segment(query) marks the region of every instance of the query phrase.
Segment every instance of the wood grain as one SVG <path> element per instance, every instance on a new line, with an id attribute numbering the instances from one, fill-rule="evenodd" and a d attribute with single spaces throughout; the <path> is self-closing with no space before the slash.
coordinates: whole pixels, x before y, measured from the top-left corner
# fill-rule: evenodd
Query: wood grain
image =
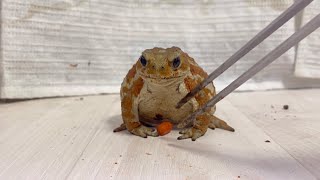
<path id="1" fill-rule="evenodd" d="M 320 94 L 319 90 L 301 90 L 299 91 L 275 91 L 232 94 L 230 98 L 235 106 L 247 116 L 250 120 L 263 129 L 269 136 L 280 144 L 285 150 L 318 178 L 320 178 L 320 152 L 318 151 L 320 143 L 320 123 L 319 119 L 320 115 L 319 109 L 320 101 Z M 289 109 L 284 111 L 283 107 L 285 104 L 289 105 Z"/>
<path id="2" fill-rule="evenodd" d="M 318 173 L 319 161 L 318 157 L 319 141 L 317 128 L 320 124 L 315 122 L 316 108 L 320 103 L 314 97 L 319 96 L 320 90 L 298 90 L 296 91 L 274 91 L 262 93 L 235 93 L 218 104 L 217 115 L 224 119 L 237 130 L 233 133 L 221 130 L 209 130 L 206 135 L 194 142 L 190 140 L 180 141 L 175 140 L 179 135 L 176 129 L 166 136 L 154 138 L 150 137 L 146 139 L 134 136 L 125 131 L 115 133 L 111 131 L 121 123 L 119 95 L 91 96 L 85 97 L 81 101 L 79 97 L 53 99 L 19 102 L 0 105 L 0 179 L 146 179 L 240 179 L 270 179 L 315 179 L 320 178 Z M 272 120 L 273 117 L 295 122 L 294 128 L 283 122 Z M 285 101 L 289 106 L 289 110 L 285 111 L 281 109 Z M 295 119 L 294 116 L 306 118 L 306 121 Z M 285 113 L 273 113 L 277 108 Z M 268 102 L 262 103 L 264 98 L 268 98 Z M 270 104 L 275 107 L 272 111 Z M 303 93 L 309 94 L 313 97 L 307 96 Z M 256 117 L 261 117 L 257 122 Z M 264 119 L 266 113 L 268 118 Z M 291 129 L 291 134 L 287 128 Z"/>

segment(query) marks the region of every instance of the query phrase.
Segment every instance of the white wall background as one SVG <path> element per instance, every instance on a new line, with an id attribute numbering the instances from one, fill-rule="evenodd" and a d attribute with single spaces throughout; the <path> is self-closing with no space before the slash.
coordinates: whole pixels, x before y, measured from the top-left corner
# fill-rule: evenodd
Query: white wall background
<path id="1" fill-rule="evenodd" d="M 1 0 L 1 20 L 0 98 L 26 98 L 56 96 L 119 92 L 121 80 L 145 48 L 178 46 L 195 58 L 204 69 L 211 72 L 230 56 L 285 9 L 292 4 L 294 0 L 124 0 L 30 0 L 26 1 L 12 0 Z M 314 34 L 300 44 L 298 48 L 290 50 L 248 82 L 240 87 L 239 90 L 257 90 L 287 88 L 320 87 L 320 49 L 320 30 L 317 30 Z M 277 45 L 293 33 L 295 29 L 320 12 L 320 0 L 315 0 L 301 16 L 289 22 L 224 74 L 215 81 L 218 91 L 251 66 Z"/>

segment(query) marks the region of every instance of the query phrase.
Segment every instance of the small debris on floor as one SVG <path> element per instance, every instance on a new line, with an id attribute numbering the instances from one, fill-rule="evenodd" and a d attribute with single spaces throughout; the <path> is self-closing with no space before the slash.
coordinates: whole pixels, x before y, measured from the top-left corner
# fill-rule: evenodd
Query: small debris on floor
<path id="1" fill-rule="evenodd" d="M 290 109 L 289 108 L 289 105 L 283 105 L 283 109 L 286 110 Z"/>
<path id="2" fill-rule="evenodd" d="M 240 176 L 237 177 L 240 178 Z"/>
<path id="3" fill-rule="evenodd" d="M 85 99 L 82 97 L 78 98 L 75 98 L 75 101 L 81 101 Z"/>
<path id="4" fill-rule="evenodd" d="M 84 160 L 83 158 L 82 160 Z"/>
<path id="5" fill-rule="evenodd" d="M 70 67 L 76 68 L 78 65 L 79 64 L 69 64 Z"/>
<path id="6" fill-rule="evenodd" d="M 119 156 L 122 157 L 122 155 Z"/>
<path id="7" fill-rule="evenodd" d="M 116 161 L 114 164 L 118 164 Z"/>
<path id="8" fill-rule="evenodd" d="M 270 143 L 270 141 L 268 140 L 264 141 L 267 143 Z"/>
<path id="9" fill-rule="evenodd" d="M 271 106 L 272 110 L 274 107 L 272 104 Z"/>
<path id="10" fill-rule="evenodd" d="M 150 153 L 146 153 L 146 155 L 153 155 Z"/>

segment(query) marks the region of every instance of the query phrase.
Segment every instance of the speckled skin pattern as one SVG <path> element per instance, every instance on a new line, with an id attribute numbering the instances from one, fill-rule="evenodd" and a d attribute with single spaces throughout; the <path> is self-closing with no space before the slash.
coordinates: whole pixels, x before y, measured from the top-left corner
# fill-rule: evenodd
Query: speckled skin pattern
<path id="1" fill-rule="evenodd" d="M 179 109 L 176 109 L 176 105 L 187 93 L 209 75 L 186 53 L 177 47 L 165 48 L 156 48 L 144 50 L 139 59 L 133 66 L 125 77 L 121 86 L 121 102 L 122 116 L 124 123 L 119 127 L 114 130 L 115 132 L 127 129 L 132 134 L 143 137 L 152 136 L 158 136 L 158 133 L 152 128 L 164 120 L 168 120 L 175 125 L 187 117 L 193 112 L 202 106 L 216 94 L 213 82 L 202 90 L 193 98 Z M 208 111 L 196 117 L 193 125 L 180 131 L 181 136 L 177 139 L 182 139 L 191 138 L 193 141 L 202 136 L 206 133 L 208 128 L 221 128 L 231 131 L 235 130 L 222 120 L 213 115 L 216 109 L 214 106 Z"/>

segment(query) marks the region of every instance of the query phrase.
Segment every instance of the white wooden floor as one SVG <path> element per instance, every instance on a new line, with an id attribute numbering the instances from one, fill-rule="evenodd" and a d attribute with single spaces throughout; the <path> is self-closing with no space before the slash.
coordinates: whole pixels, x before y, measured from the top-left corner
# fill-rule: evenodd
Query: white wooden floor
<path id="1" fill-rule="evenodd" d="M 0 179 L 102 179 L 256 179 L 304 179 L 320 179 L 320 88 L 311 90 L 299 90 L 235 93 L 220 102 L 218 106 L 217 114 L 228 122 L 237 130 L 233 133 L 221 130 L 209 130 L 205 136 L 194 142 L 190 140 L 177 141 L 178 132 L 174 131 L 163 137 L 150 138 L 145 139 L 131 135 L 127 132 L 114 133 L 111 131 L 121 123 L 119 95 L 89 96 L 82 99 L 78 97 L 49 99 L 27 101 L 4 104 L 0 104 Z M 286 104 L 290 106 L 288 110 L 281 108 Z"/>

